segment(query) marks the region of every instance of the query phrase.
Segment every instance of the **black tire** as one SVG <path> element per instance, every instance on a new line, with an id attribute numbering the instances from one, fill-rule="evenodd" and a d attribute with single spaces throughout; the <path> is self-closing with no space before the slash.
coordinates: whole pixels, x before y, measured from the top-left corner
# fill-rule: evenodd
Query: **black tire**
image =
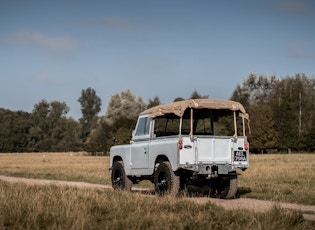
<path id="1" fill-rule="evenodd" d="M 218 185 L 216 189 L 217 197 L 223 199 L 231 199 L 236 198 L 238 184 L 238 180 L 237 177 L 223 177 L 222 179 L 221 177 Z"/>
<path id="2" fill-rule="evenodd" d="M 180 177 L 175 174 L 172 169 L 170 162 L 166 161 L 161 163 L 160 163 L 155 172 L 154 177 L 155 192 L 159 195 L 170 195 L 175 196 L 179 193 L 180 187 Z"/>
<path id="3" fill-rule="evenodd" d="M 132 185 L 132 180 L 129 179 L 126 175 L 124 168 L 123 162 L 121 161 L 117 161 L 113 163 L 111 178 L 112 184 L 112 186 L 114 190 L 120 190 L 131 191 Z"/>

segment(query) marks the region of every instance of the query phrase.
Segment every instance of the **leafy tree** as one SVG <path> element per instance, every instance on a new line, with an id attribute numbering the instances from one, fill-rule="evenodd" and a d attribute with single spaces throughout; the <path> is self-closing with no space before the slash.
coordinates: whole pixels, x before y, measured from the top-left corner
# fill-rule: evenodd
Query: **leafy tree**
<path id="1" fill-rule="evenodd" d="M 178 98 L 175 98 L 173 102 L 181 101 L 185 100 L 185 99 L 181 97 L 176 97 Z"/>
<path id="2" fill-rule="evenodd" d="M 161 103 L 159 99 L 159 97 L 155 96 L 157 97 L 152 98 L 154 99 L 149 99 L 149 102 L 147 106 L 148 109 L 153 107 L 156 106 L 160 105 Z"/>
<path id="3" fill-rule="evenodd" d="M 254 73 L 251 73 L 248 77 L 248 78 L 244 80 L 242 86 L 238 85 L 232 94 L 232 95 L 230 99 L 242 103 L 244 107 L 248 109 L 249 108 L 251 104 L 265 104 L 269 102 L 269 98 L 270 94 L 273 90 L 275 84 L 276 84 L 277 80 L 275 75 L 266 76 L 264 75 L 258 75 Z"/>
<path id="4" fill-rule="evenodd" d="M 80 127 L 79 123 L 72 118 L 60 117 L 57 121 L 55 127 L 52 128 L 51 135 L 51 140 L 52 138 L 54 144 L 51 147 L 50 151 L 54 151 L 58 152 L 63 151 L 78 151 L 82 150 L 82 143 L 80 140 Z"/>
<path id="5" fill-rule="evenodd" d="M 55 101 L 49 103 L 45 99 L 36 104 L 35 105 L 31 115 L 31 119 L 33 123 L 29 130 L 28 141 L 28 151 L 75 151 L 80 150 L 80 146 L 78 141 L 79 135 L 79 124 L 71 118 L 66 118 L 66 114 L 68 113 L 69 109 L 65 102 L 61 102 Z"/>
<path id="6" fill-rule="evenodd" d="M 30 114 L 25 112 L 21 111 L 14 112 L 9 110 L 1 109 L 0 112 L 0 140 L 1 138 L 0 145 L 0 152 L 23 152 L 27 151 L 27 146 L 28 142 L 27 138 L 28 136 L 29 130 L 32 124 L 31 123 Z"/>
<path id="7" fill-rule="evenodd" d="M 247 111 L 250 106 L 249 96 L 249 92 L 247 90 L 244 86 L 237 85 L 236 89 L 233 92 L 231 98 L 230 96 L 230 100 L 236 101 L 241 103 L 245 108 Z"/>
<path id="8" fill-rule="evenodd" d="M 298 74 L 294 77 L 288 77 L 278 82 L 272 94 L 271 101 L 274 111 L 274 118 L 279 137 L 279 147 L 282 149 L 286 149 L 301 150 L 307 147 L 307 135 L 311 132 L 311 128 L 313 124 L 314 116 L 314 80 L 309 79 L 304 75 Z"/>
<path id="9" fill-rule="evenodd" d="M 31 116 L 32 121 L 34 122 L 31 128 L 30 129 L 29 141 L 28 148 L 32 151 L 49 151 L 50 148 L 52 144 L 52 142 L 50 138 L 50 122 L 48 118 L 50 110 L 50 106 L 48 102 L 45 100 L 41 100 L 39 103 L 35 104 Z"/>
<path id="10" fill-rule="evenodd" d="M 108 153 L 110 148 L 113 144 L 125 144 L 130 142 L 132 131 L 134 127 L 139 114 L 141 112 L 146 108 L 146 106 L 141 97 L 137 97 L 133 95 L 129 89 L 128 89 L 118 94 L 113 95 L 110 100 L 105 117 L 96 117 L 91 128 L 90 138 L 89 138 L 87 143 L 84 144 L 84 149 L 92 155 L 103 153 Z M 156 103 L 158 100 L 157 96 L 152 103 Z"/>
<path id="11" fill-rule="evenodd" d="M 82 150 L 79 141 L 79 123 L 71 118 L 66 118 L 65 116 L 69 110 L 66 104 L 63 102 L 54 101 L 49 103 L 45 100 L 41 100 L 39 103 L 35 104 L 32 113 L 30 113 L 19 111 L 15 112 L 10 110 L 0 109 L 0 137 L 2 141 L 0 143 L 0 152 L 23 152 L 56 151 L 75 151 Z"/>
<path id="12" fill-rule="evenodd" d="M 120 117 L 119 119 L 115 120 L 111 127 L 111 137 L 114 138 L 114 144 L 126 144 L 130 142 L 132 135 L 132 133 L 135 127 L 137 119 L 125 117 Z"/>
<path id="13" fill-rule="evenodd" d="M 254 74 L 250 74 L 243 84 L 237 86 L 231 97 L 231 99 L 242 103 L 250 114 L 251 126 L 252 133 L 249 137 L 251 142 L 251 149 L 264 150 L 272 148 L 276 148 L 282 150 L 299 150 L 312 149 L 310 142 L 309 136 L 314 134 L 314 124 L 315 114 L 314 109 L 315 103 L 315 83 L 314 79 L 309 79 L 303 74 L 297 74 L 293 77 L 288 77 L 281 79 L 277 79 L 275 75 L 267 76 Z"/>
<path id="14" fill-rule="evenodd" d="M 118 94 L 116 94 L 111 97 L 109 104 L 107 109 L 106 116 L 109 120 L 113 121 L 117 120 L 122 117 L 130 119 L 135 119 L 138 117 L 139 113 L 146 109 L 146 105 L 141 97 L 137 97 L 131 93 L 132 92 L 128 89 Z"/>
<path id="15" fill-rule="evenodd" d="M 114 138 L 116 144 L 124 144 L 129 143 L 133 129 L 134 129 L 138 116 L 142 111 L 146 109 L 146 105 L 143 101 L 141 97 L 137 97 L 131 93 L 132 92 L 128 89 L 118 94 L 116 94 L 111 97 L 107 111 L 106 118 L 109 122 L 110 126 L 107 145 L 108 147 L 108 143 L 113 144 L 112 139 Z M 155 102 L 159 102 L 156 99 Z"/>
<path id="16" fill-rule="evenodd" d="M 248 136 L 250 142 L 251 150 L 254 152 L 263 152 L 264 150 L 273 149 L 277 148 L 278 138 L 278 134 L 275 128 L 275 124 L 273 111 L 271 106 L 267 105 L 255 104 L 250 107 L 249 113 L 254 115 L 250 122 L 251 128 L 251 132 Z"/>
<path id="17" fill-rule="evenodd" d="M 79 103 L 80 101 L 81 106 L 82 118 L 79 119 L 80 123 L 82 127 L 82 134 L 81 136 L 83 140 L 87 138 L 91 132 L 92 122 L 96 115 L 100 112 L 101 108 L 101 98 L 96 95 L 96 91 L 90 87 L 85 90 L 82 89 L 81 96 L 78 100 Z"/>
<path id="18" fill-rule="evenodd" d="M 196 90 L 194 90 L 190 97 L 190 99 L 197 99 L 208 98 L 208 96 L 203 96 L 199 94 Z"/>
<path id="19" fill-rule="evenodd" d="M 106 120 L 105 117 L 100 117 L 97 122 L 97 126 L 92 130 L 91 135 L 89 142 L 84 144 L 84 148 L 88 153 L 92 155 L 96 155 L 100 153 L 104 154 L 108 154 L 107 153 L 112 144 L 111 127 Z"/>

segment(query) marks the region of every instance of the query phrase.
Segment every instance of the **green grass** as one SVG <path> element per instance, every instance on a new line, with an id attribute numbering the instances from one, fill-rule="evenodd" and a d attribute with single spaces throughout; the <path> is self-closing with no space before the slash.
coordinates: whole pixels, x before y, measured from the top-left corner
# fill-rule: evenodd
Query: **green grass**
<path id="1" fill-rule="evenodd" d="M 130 193 L 108 190 L 86 189 L 81 189 L 58 186 L 28 186 L 22 183 L 12 184 L 0 181 L 0 229 L 109 229 L 113 230 L 118 229 L 234 229 L 315 229 L 315 223 L 304 220 L 300 212 L 284 210 L 275 206 L 272 210 L 262 213 L 255 213 L 245 210 L 227 211 L 222 208 L 210 203 L 203 205 L 198 204 L 179 198 L 175 198 L 167 197 L 163 198 L 152 195 L 143 195 L 139 193 Z"/>

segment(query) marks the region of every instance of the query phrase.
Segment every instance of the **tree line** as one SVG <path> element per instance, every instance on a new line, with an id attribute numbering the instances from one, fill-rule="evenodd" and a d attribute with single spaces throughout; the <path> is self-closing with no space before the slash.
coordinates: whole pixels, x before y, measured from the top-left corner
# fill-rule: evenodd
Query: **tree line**
<path id="1" fill-rule="evenodd" d="M 311 152 L 315 150 L 315 112 L 314 108 L 315 104 L 315 78 L 309 78 L 304 74 L 297 74 L 293 77 L 288 77 L 280 79 L 273 75 L 267 76 L 263 75 L 259 75 L 252 73 L 248 77 L 242 84 L 237 86 L 231 97 L 231 99 L 242 103 L 250 115 L 250 121 L 251 133 L 249 136 L 251 151 L 256 152 L 295 152 L 304 151 Z"/>
<path id="2" fill-rule="evenodd" d="M 161 104 L 158 95 L 145 103 L 142 98 L 134 95 L 129 89 L 111 96 L 105 115 L 99 115 L 101 104 L 101 99 L 92 88 L 82 89 L 78 102 L 81 104 L 82 117 L 78 120 L 66 116 L 70 108 L 63 102 L 42 100 L 34 105 L 33 112 L 16 111 L 0 108 L 0 152 L 39 152 L 86 151 L 93 155 L 98 154 L 107 154 L 112 145 L 129 143 L 139 113 L 145 109 Z M 237 85 L 231 95 L 230 99 L 242 103 L 250 115 L 250 133 L 248 137 L 250 144 L 251 152 L 269 152 L 314 151 L 315 147 L 315 80 L 302 74 L 284 78 L 278 78 L 274 75 L 260 75 L 252 73 L 241 84 Z M 209 97 L 201 95 L 195 90 L 189 98 L 204 98 Z M 184 98 L 178 97 L 174 101 L 184 100 Z"/>

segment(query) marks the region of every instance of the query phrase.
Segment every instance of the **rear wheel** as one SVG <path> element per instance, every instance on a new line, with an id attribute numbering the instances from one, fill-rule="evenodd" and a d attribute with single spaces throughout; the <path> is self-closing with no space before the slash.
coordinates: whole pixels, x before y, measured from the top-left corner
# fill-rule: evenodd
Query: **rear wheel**
<path id="1" fill-rule="evenodd" d="M 121 161 L 117 161 L 113 164 L 111 177 L 112 183 L 112 185 L 113 189 L 118 190 L 122 190 L 131 191 L 132 186 L 132 182 L 126 175 L 124 168 L 123 162 Z"/>
<path id="2" fill-rule="evenodd" d="M 217 185 L 215 189 L 216 191 L 216 195 L 218 198 L 225 199 L 231 199 L 236 198 L 237 188 L 238 184 L 238 180 L 236 176 L 234 177 L 225 177 L 219 178 L 218 184 Z"/>
<path id="3" fill-rule="evenodd" d="M 161 163 L 160 163 L 154 175 L 154 180 L 155 190 L 157 194 L 162 195 L 172 195 L 174 196 L 178 194 L 180 187 L 180 177 L 175 174 L 172 169 L 170 162 L 166 161 Z"/>

